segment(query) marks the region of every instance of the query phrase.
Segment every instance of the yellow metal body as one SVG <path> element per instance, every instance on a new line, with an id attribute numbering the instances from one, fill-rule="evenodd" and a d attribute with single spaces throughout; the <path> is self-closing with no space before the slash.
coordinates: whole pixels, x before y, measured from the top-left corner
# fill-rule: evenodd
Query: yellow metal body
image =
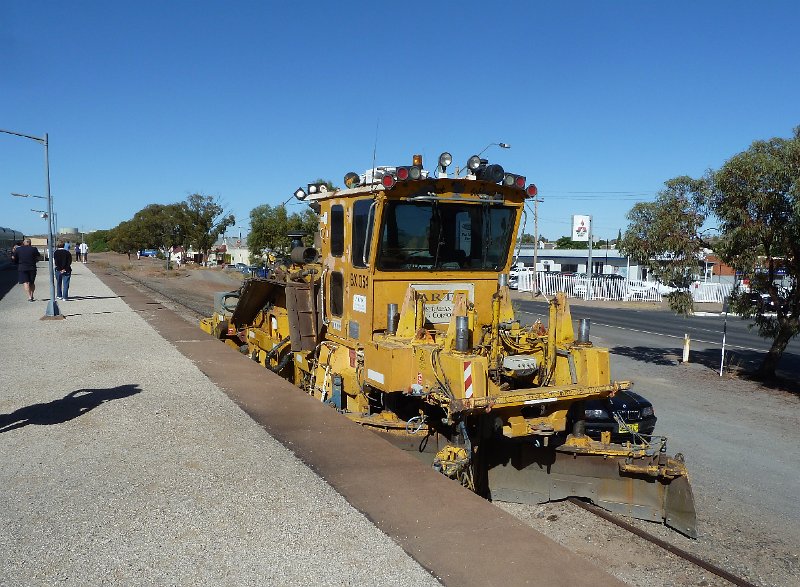
<path id="1" fill-rule="evenodd" d="M 437 435 L 444 440 L 433 464 L 442 472 L 481 492 L 478 445 L 527 442 L 526 447 L 558 446 L 558 451 L 585 458 L 620 459 L 619 472 L 664 481 L 687 473 L 681 462 L 655 463 L 647 449 L 633 449 L 568 435 L 584 400 L 606 397 L 630 386 L 629 382 L 611 380 L 608 349 L 576 343 L 567 298 L 560 293 L 551 301 L 548 323 L 523 326 L 515 317 L 509 290 L 498 277 L 509 272 L 526 196 L 522 190 L 484 182 L 455 179 L 426 180 L 396 184 L 391 190 L 374 185 L 321 193 L 311 203 L 319 215 L 319 257 L 314 263 L 276 265 L 258 300 L 241 298 L 239 304 L 255 308 L 242 319 L 217 313 L 201 322 L 202 329 L 247 352 L 252 358 L 362 424 L 401 435 Z M 289 294 L 289 285 L 308 284 L 303 294 Z M 414 226 L 416 217 L 424 218 L 428 226 Z"/>

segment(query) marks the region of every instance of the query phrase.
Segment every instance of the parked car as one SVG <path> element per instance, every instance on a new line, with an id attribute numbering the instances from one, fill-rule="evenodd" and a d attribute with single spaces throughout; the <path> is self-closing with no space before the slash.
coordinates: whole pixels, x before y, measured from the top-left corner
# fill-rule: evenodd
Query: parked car
<path id="1" fill-rule="evenodd" d="M 652 435 L 657 420 L 652 403 L 639 394 L 629 390 L 624 390 L 616 393 L 614 397 L 600 400 L 588 400 L 583 403 L 585 431 L 588 436 L 596 440 L 600 439 L 601 432 L 610 430 L 612 442 L 619 442 L 630 441 L 632 437 L 631 433 L 619 425 L 614 417 L 614 413 L 618 414 L 628 427 L 634 432 L 646 435 Z M 571 414 L 574 420 L 580 414 Z"/>
<path id="2" fill-rule="evenodd" d="M 749 304 L 756 307 L 760 313 L 777 312 L 777 305 L 770 295 L 766 293 L 759 293 L 750 291 L 752 292 L 746 294 Z"/>
<path id="3" fill-rule="evenodd" d="M 651 300 L 658 299 L 659 292 L 656 286 L 645 283 L 629 283 L 626 289 L 625 300 L 634 300 L 638 299 L 643 300 Z"/>
<path id="4" fill-rule="evenodd" d="M 250 268 L 247 264 L 241 262 L 237 262 L 234 266 L 236 270 L 240 272 L 244 272 Z"/>
<path id="5" fill-rule="evenodd" d="M 146 249 L 139 251 L 140 258 L 141 257 L 156 257 L 158 252 L 154 249 Z"/>
<path id="6" fill-rule="evenodd" d="M 242 272 L 246 275 L 253 277 L 267 278 L 269 271 L 267 267 L 255 265 L 251 265 L 246 267 Z"/>

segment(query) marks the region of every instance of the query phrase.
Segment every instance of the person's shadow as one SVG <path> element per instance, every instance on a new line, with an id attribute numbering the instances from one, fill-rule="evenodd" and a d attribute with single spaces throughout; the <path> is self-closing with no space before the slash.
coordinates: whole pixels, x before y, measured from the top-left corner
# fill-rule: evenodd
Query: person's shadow
<path id="1" fill-rule="evenodd" d="M 142 391 L 138 385 L 131 384 L 118 386 L 110 389 L 81 389 L 71 392 L 64 397 L 50 402 L 35 404 L 21 408 L 10 414 L 0 414 L 0 433 L 20 428 L 29 425 L 48 425 L 59 424 L 74 419 L 108 401 L 129 397 Z"/>

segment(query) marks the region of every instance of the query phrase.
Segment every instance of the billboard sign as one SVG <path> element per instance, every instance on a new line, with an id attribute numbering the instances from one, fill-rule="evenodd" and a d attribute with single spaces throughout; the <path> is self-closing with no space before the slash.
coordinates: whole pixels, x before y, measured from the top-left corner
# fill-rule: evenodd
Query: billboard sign
<path id="1" fill-rule="evenodd" d="M 571 240 L 578 242 L 588 242 L 589 240 L 591 217 L 587 215 L 572 215 L 572 233 Z"/>

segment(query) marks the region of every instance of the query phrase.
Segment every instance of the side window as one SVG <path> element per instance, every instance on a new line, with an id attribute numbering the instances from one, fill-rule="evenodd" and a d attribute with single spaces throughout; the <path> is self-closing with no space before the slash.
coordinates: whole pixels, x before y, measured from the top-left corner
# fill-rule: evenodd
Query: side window
<path id="1" fill-rule="evenodd" d="M 333 316 L 341 317 L 343 313 L 344 299 L 343 274 L 340 272 L 332 272 L 330 276 L 330 309 Z"/>
<path id="2" fill-rule="evenodd" d="M 331 255 L 338 257 L 342 257 L 344 250 L 344 210 L 342 205 L 335 205 L 331 207 Z"/>
<path id="3" fill-rule="evenodd" d="M 353 256 L 352 263 L 355 267 L 365 267 L 364 258 L 369 259 L 370 250 L 369 249 L 372 236 L 372 225 L 367 225 L 368 221 L 374 223 L 375 218 L 374 214 L 370 217 L 369 212 L 374 200 L 370 199 L 363 199 L 355 202 L 353 208 L 352 245 Z"/>

